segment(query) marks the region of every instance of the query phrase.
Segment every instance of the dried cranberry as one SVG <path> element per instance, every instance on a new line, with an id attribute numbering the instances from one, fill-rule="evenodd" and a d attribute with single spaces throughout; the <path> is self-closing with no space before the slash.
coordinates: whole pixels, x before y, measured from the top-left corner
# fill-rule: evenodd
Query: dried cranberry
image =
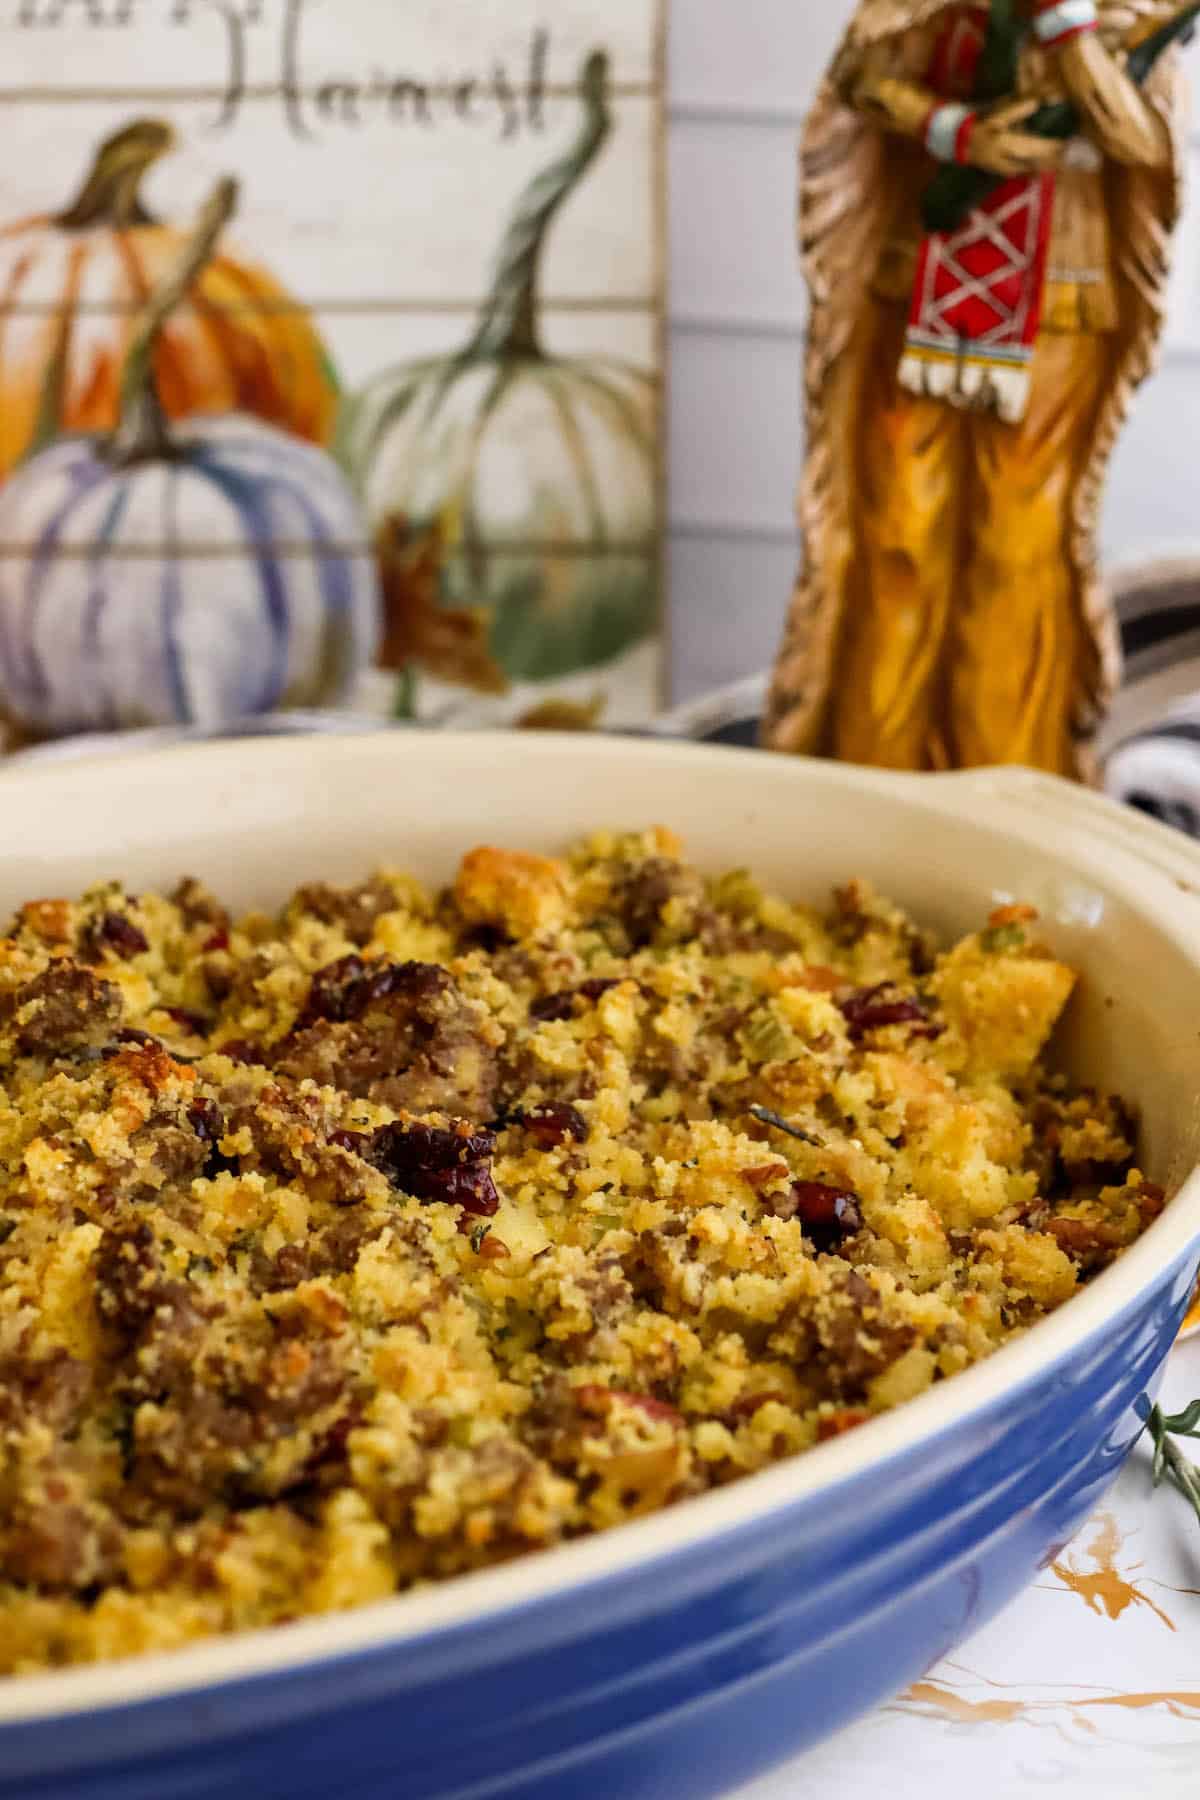
<path id="1" fill-rule="evenodd" d="M 351 954 L 318 971 L 312 978 L 307 1004 L 297 1024 L 302 1027 L 320 1020 L 341 1021 L 352 1017 L 362 1010 L 363 999 L 362 992 L 366 974 L 366 965 L 360 956 Z"/>
<path id="2" fill-rule="evenodd" d="M 372 1004 L 396 994 L 414 995 L 433 994 L 448 986 L 451 978 L 439 965 L 414 962 L 397 964 L 384 960 L 367 961 L 354 953 L 317 972 L 313 977 L 307 1003 L 296 1024 L 299 1031 L 319 1022 L 342 1023 L 360 1019 Z"/>
<path id="3" fill-rule="evenodd" d="M 330 1134 L 327 1141 L 330 1145 L 361 1156 L 367 1155 L 370 1142 L 370 1134 L 340 1130 Z"/>
<path id="4" fill-rule="evenodd" d="M 499 1208 L 499 1196 L 492 1177 L 491 1162 L 496 1146 L 495 1134 L 486 1130 L 456 1130 L 420 1125 L 390 1124 L 373 1133 L 363 1154 L 393 1185 L 423 1201 L 462 1205 L 465 1215 L 493 1216 Z"/>
<path id="5" fill-rule="evenodd" d="M 234 1039 L 222 1044 L 215 1053 L 225 1056 L 237 1064 L 244 1065 L 262 1064 L 265 1059 L 262 1046 L 253 1039 Z"/>
<path id="6" fill-rule="evenodd" d="M 187 1117 L 196 1135 L 203 1141 L 216 1143 L 224 1133 L 224 1119 L 220 1108 L 212 1099 L 202 1098 L 193 1103 L 188 1110 Z"/>
<path id="7" fill-rule="evenodd" d="M 203 1179 L 212 1180 L 222 1173 L 240 1173 L 239 1158 L 226 1156 L 219 1148 L 219 1140 L 224 1135 L 225 1123 L 220 1107 L 213 1100 L 200 1098 L 188 1110 L 187 1117 L 197 1136 L 211 1146 L 202 1171 Z"/>
<path id="8" fill-rule="evenodd" d="M 125 1049 L 140 1049 L 158 1051 L 176 1064 L 193 1065 L 202 1059 L 171 1050 L 157 1037 L 141 1029 L 126 1027 L 116 1032 L 114 1042 L 105 1047 L 99 1054 L 106 1062 L 117 1056 Z"/>
<path id="9" fill-rule="evenodd" d="M 820 1419 L 818 1423 L 817 1432 L 819 1442 L 826 1442 L 857 1428 L 870 1421 L 871 1414 L 863 1408 L 848 1408 L 838 1410 Z"/>
<path id="10" fill-rule="evenodd" d="M 883 983 L 874 987 L 858 990 L 838 1004 L 846 1022 L 851 1038 L 857 1041 L 870 1032 L 890 1025 L 909 1023 L 922 1028 L 913 1035 L 938 1036 L 942 1028 L 932 1022 L 924 1005 L 914 998 L 884 998 L 894 991 L 892 983 Z"/>
<path id="11" fill-rule="evenodd" d="M 582 1411 L 595 1415 L 606 1415 L 615 1403 L 624 1403 L 641 1411 L 652 1419 L 665 1420 L 678 1427 L 684 1423 L 683 1415 L 673 1406 L 650 1395 L 640 1395 L 595 1384 L 587 1383 L 574 1388 L 575 1399 Z"/>
<path id="12" fill-rule="evenodd" d="M 140 929 L 122 913 L 108 912 L 88 922 L 80 934 L 80 949 L 91 958 L 102 957 L 106 949 L 126 960 L 149 950 L 148 940 Z"/>
<path id="13" fill-rule="evenodd" d="M 543 997 L 531 1003 L 529 1009 L 529 1019 L 535 1023 L 563 1021 L 570 1018 L 573 1013 L 574 990 L 564 990 Z"/>
<path id="14" fill-rule="evenodd" d="M 818 1250 L 831 1251 L 845 1238 L 863 1229 L 863 1219 L 858 1197 L 855 1193 L 822 1182 L 797 1180 L 792 1183 L 776 1209 L 778 1215 L 798 1219 L 805 1233 Z"/>
<path id="15" fill-rule="evenodd" d="M 752 1418 L 758 1410 L 769 1403 L 790 1404 L 787 1395 L 780 1390 L 767 1390 L 740 1397 L 729 1407 L 729 1416 L 732 1420 L 739 1421 Z"/>
<path id="16" fill-rule="evenodd" d="M 220 927 L 212 932 L 202 945 L 201 949 L 203 953 L 222 952 L 227 951 L 230 947 L 230 934 L 228 928 Z"/>
<path id="17" fill-rule="evenodd" d="M 530 1108 L 521 1115 L 519 1122 L 538 1149 L 549 1150 L 559 1146 L 569 1137 L 579 1144 L 585 1143 L 589 1136 L 589 1128 L 582 1114 L 571 1104 L 560 1102 L 545 1102 Z"/>
<path id="18" fill-rule="evenodd" d="M 119 1047 L 131 1047 L 165 1049 L 160 1039 L 145 1031 L 137 1028 L 126 1027 L 115 1032 L 115 1045 L 105 1051 L 106 1058 L 119 1054 Z"/>
<path id="19" fill-rule="evenodd" d="M 512 939 L 499 927 L 492 923 L 481 923 L 473 926 L 462 935 L 461 944 L 464 950 L 478 950 L 487 955 L 494 954 L 511 943 Z"/>
<path id="20" fill-rule="evenodd" d="M 183 1030 L 191 1035 L 203 1037 L 207 1030 L 207 1022 L 197 1014 L 186 1009 L 173 1007 L 163 1008 L 167 1016 Z"/>
<path id="21" fill-rule="evenodd" d="M 571 1018 L 573 1011 L 574 990 L 564 990 L 546 996 L 531 1003 L 529 1010 L 529 1020 L 539 1023 L 546 1022 L 557 1022 Z"/>
<path id="22" fill-rule="evenodd" d="M 326 1470 L 341 1468 L 347 1461 L 349 1435 L 363 1425 L 365 1417 L 362 1407 L 356 1402 L 352 1402 L 348 1410 L 332 1423 L 316 1441 L 305 1467 L 306 1479 L 314 1479 Z"/>
<path id="23" fill-rule="evenodd" d="M 574 988 L 553 993 L 532 1002 L 529 1009 L 529 1019 L 538 1022 L 550 1022 L 568 1019 L 573 1016 L 573 1001 L 577 998 L 593 1003 L 620 983 L 614 978 L 591 978 Z"/>

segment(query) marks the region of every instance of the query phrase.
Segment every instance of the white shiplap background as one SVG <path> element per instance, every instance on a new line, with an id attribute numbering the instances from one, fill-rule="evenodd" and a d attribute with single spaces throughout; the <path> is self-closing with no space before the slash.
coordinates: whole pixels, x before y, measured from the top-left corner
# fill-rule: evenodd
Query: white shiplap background
<path id="1" fill-rule="evenodd" d="M 670 308 L 669 546 L 674 698 L 679 699 L 767 665 L 774 653 L 797 557 L 792 505 L 800 455 L 800 354 L 804 298 L 794 248 L 796 150 L 803 111 L 852 7 L 851 0 L 672 0 L 669 34 Z M 1115 463 L 1105 522 L 1105 552 L 1114 562 L 1200 543 L 1200 182 L 1196 182 L 1178 244 L 1171 324 L 1162 371 L 1143 392 Z M 1195 89 L 1200 95 L 1200 48 L 1187 53 Z"/>

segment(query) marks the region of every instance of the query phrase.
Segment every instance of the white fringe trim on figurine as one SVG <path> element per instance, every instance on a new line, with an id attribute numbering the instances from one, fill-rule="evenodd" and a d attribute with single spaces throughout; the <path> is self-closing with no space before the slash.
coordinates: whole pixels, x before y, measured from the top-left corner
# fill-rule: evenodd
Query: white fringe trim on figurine
<path id="1" fill-rule="evenodd" d="M 1026 413 L 1030 389 L 1030 372 L 1027 360 L 995 360 L 967 352 L 960 354 L 930 351 L 910 345 L 900 363 L 899 380 L 904 390 L 926 397 L 936 398 L 965 411 L 993 414 L 1008 423 L 1018 424 Z"/>

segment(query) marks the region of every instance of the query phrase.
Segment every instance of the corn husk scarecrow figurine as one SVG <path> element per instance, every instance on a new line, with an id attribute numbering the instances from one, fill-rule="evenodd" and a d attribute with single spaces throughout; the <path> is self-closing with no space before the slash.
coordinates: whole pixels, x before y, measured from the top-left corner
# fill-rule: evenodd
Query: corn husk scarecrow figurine
<path id="1" fill-rule="evenodd" d="M 799 501 L 805 557 L 772 690 L 764 734 L 770 747 L 913 771 L 1018 762 L 1089 780 L 1091 743 L 1120 677 L 1117 632 L 1097 568 L 1096 533 L 1104 476 L 1133 392 L 1150 370 L 1162 325 L 1170 241 L 1179 210 L 1184 114 L 1175 46 L 1200 10 L 1142 0 L 997 0 L 969 6 L 938 0 L 862 0 L 807 126 L 802 155 L 801 241 L 812 302 L 806 368 L 807 462 Z"/>

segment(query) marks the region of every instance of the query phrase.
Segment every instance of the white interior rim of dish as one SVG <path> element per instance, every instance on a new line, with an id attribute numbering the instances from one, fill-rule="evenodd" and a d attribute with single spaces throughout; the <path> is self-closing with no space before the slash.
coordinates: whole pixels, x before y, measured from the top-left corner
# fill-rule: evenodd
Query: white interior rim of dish
<path id="1" fill-rule="evenodd" d="M 355 1609 L 206 1640 L 193 1646 L 44 1674 L 0 1677 L 0 1727 L 148 1703 L 252 1678 L 278 1677 L 347 1656 L 414 1645 L 424 1638 L 544 1601 L 574 1588 L 624 1574 L 765 1522 L 773 1514 L 866 1472 L 986 1410 L 1099 1336 L 1200 1239 L 1200 1170 L 1193 1170 L 1152 1227 L 1088 1288 L 1030 1331 L 949 1381 L 848 1433 L 729 1486 L 597 1535 Z M 1103 808 L 1129 839 L 1144 838 L 1150 874 L 1168 891 L 1164 866 L 1200 905 L 1200 848 L 1153 822 L 1079 789 L 1079 826 L 1088 829 L 1090 809 Z M 615 758 L 746 759 L 763 768 L 760 752 L 614 738 L 603 741 Z M 1161 902 L 1137 894 L 1101 861 L 1099 828 L 1096 861 L 1088 872 L 1124 893 L 1146 922 L 1179 941 Z M 1020 769 L 980 771 L 992 796 L 1018 797 L 1042 779 Z M 914 781 L 970 784 L 971 775 L 908 777 L 869 772 L 871 780 L 915 800 Z M 248 754 L 240 743 L 164 750 L 158 760 Z M 538 754 L 568 755 L 597 740 L 540 733 Z M 381 741 L 375 736 L 323 740 L 320 754 L 349 753 Z M 65 768 L 31 767 L 8 778 L 41 785 L 66 775 Z M 312 752 L 313 739 L 262 740 L 272 755 Z M 108 781 L 127 763 L 133 776 L 149 759 L 131 757 L 104 761 Z M 1039 843 L 1037 831 L 1010 826 L 1014 846 Z M 534 742 L 497 732 L 496 743 Z M 1200 938 L 1190 948 L 1200 979 Z M 435 754 L 436 739 L 425 739 L 420 754 Z M 492 733 L 473 736 L 477 753 Z M 1070 795 L 1069 785 L 1046 778 L 1051 786 Z M 412 749 L 406 733 L 389 741 Z"/>

